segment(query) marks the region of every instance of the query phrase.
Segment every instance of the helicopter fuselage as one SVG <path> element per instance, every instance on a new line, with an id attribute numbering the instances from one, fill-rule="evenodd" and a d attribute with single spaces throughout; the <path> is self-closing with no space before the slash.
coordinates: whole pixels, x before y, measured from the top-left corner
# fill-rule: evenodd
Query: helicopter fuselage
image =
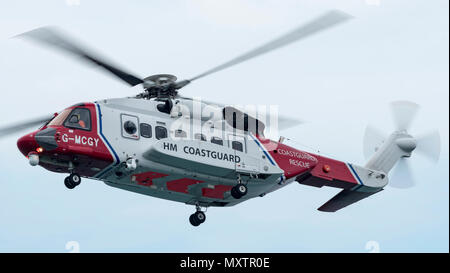
<path id="1" fill-rule="evenodd" d="M 74 172 L 83 177 L 104 181 L 107 185 L 156 197 L 192 204 L 199 203 L 206 206 L 228 206 L 278 189 L 293 181 L 296 176 L 313 168 L 318 160 L 312 155 L 248 132 L 233 130 L 227 127 L 213 133 L 205 132 L 204 126 L 208 121 L 196 125 L 188 124 L 192 130 L 175 129 L 175 122 L 180 122 L 179 128 L 186 128 L 186 120 L 180 121 L 183 117 L 174 117 L 157 109 L 158 101 L 128 98 L 123 98 L 75 105 L 64 110 L 42 128 L 19 139 L 18 147 L 25 156 L 39 155 L 39 165 L 50 171 L 64 173 Z M 88 112 L 89 122 L 85 122 L 85 128 L 72 127 L 69 122 L 74 109 L 84 109 Z M 240 199 L 234 199 L 229 192 L 238 179 L 249 188 L 249 194 Z M 280 158 L 274 159 L 273 146 L 280 151 L 279 156 L 291 159 L 292 163 L 288 164 Z M 128 132 L 123 128 L 127 122 L 132 122 L 136 128 Z M 127 165 L 131 160 L 136 166 Z"/>
<path id="2" fill-rule="evenodd" d="M 179 113 L 167 113 L 158 108 L 162 101 L 130 98 L 104 100 L 92 103 L 82 103 L 68 108 L 62 111 L 40 129 L 24 136 L 18 140 L 18 146 L 21 152 L 31 160 L 38 158 L 38 164 L 49 171 L 63 173 L 75 173 L 83 177 L 102 181 L 110 186 L 155 197 L 201 206 L 231 206 L 246 200 L 260 196 L 281 188 L 296 180 L 301 183 L 319 187 L 324 185 L 342 188 L 353 188 L 362 184 L 355 172 L 349 164 L 298 150 L 282 143 L 270 140 L 257 133 L 236 129 L 221 118 L 203 119 L 184 113 L 182 107 L 178 107 Z M 249 193 L 238 199 L 230 195 L 231 188 L 238 183 L 245 184 Z"/>

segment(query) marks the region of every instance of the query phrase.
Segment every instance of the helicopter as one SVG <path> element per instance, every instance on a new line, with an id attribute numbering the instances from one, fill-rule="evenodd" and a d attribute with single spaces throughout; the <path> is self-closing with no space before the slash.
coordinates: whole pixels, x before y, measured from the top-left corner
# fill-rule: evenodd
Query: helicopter
<path id="1" fill-rule="evenodd" d="M 93 102 L 84 102 L 73 105 L 57 113 L 0 128 L 0 137 L 12 134 L 41 125 L 38 129 L 26 134 L 18 139 L 17 146 L 31 166 L 40 166 L 52 172 L 69 174 L 64 180 L 64 185 L 71 190 L 79 186 L 83 178 L 101 181 L 111 187 L 195 206 L 195 212 L 189 216 L 189 222 L 194 226 L 198 226 L 206 221 L 205 209 L 209 207 L 229 207 L 280 189 L 294 182 L 320 188 L 324 186 L 339 188 L 340 192 L 320 207 L 319 211 L 334 212 L 382 191 L 389 182 L 388 173 L 397 164 L 402 164 L 416 148 L 432 159 L 439 160 L 440 132 L 434 132 L 421 138 L 415 138 L 407 132 L 418 107 L 416 103 L 400 101 L 391 104 L 397 129 L 388 136 L 384 136 L 369 126 L 364 139 L 364 151 L 369 160 L 364 166 L 348 163 L 294 148 L 285 144 L 283 136 L 276 141 L 265 137 L 265 131 L 272 126 L 282 129 L 300 124 L 300 120 L 279 116 L 273 124 L 268 122 L 265 116 L 239 107 L 182 96 L 179 89 L 199 79 L 318 33 L 347 21 L 353 17 L 339 10 L 332 10 L 276 39 L 194 77 L 178 81 L 176 75 L 160 74 L 142 78 L 128 72 L 105 60 L 53 27 L 41 27 L 16 36 L 52 47 L 100 67 L 131 86 L 142 85 L 143 91 L 135 96 L 122 98 L 109 98 Z M 398 187 L 404 188 L 412 186 L 410 178 L 397 183 Z"/>

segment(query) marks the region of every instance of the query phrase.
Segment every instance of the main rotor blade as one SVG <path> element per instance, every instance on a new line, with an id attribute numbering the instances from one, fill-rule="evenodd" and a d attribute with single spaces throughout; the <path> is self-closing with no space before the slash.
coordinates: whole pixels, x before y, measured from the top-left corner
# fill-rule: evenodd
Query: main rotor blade
<path id="1" fill-rule="evenodd" d="M 185 100 L 189 100 L 204 103 L 209 105 L 213 105 L 219 107 L 225 107 L 225 104 L 221 103 L 218 103 L 213 101 L 207 100 L 202 99 L 204 98 L 198 97 L 192 97 L 177 95 L 177 98 Z"/>
<path id="2" fill-rule="evenodd" d="M 278 38 L 250 51 L 227 62 L 192 78 L 188 80 L 188 82 L 201 78 L 229 67 L 266 53 L 307 37 L 314 34 L 346 21 L 352 18 L 350 15 L 338 10 L 332 10 L 308 23 L 299 27 L 288 33 Z"/>
<path id="3" fill-rule="evenodd" d="M 133 86 L 143 83 L 143 80 L 115 66 L 100 58 L 93 53 L 90 53 L 85 49 L 64 35 L 53 27 L 41 27 L 24 33 L 16 36 L 17 37 L 21 37 L 28 38 L 35 41 L 45 45 L 49 45 L 54 47 L 67 53 L 70 53 L 96 65 L 100 66 L 113 74 L 130 85 Z"/>
<path id="4" fill-rule="evenodd" d="M 281 130 L 287 130 L 287 129 L 295 127 L 305 123 L 305 121 L 295 118 L 288 117 L 280 115 L 278 115 L 278 129 Z"/>
<path id="5" fill-rule="evenodd" d="M 285 116 L 277 114 L 277 128 L 274 128 L 280 130 L 285 130 L 302 124 L 305 123 L 304 121 L 299 119 Z M 201 98 L 197 97 L 190 97 L 178 95 L 177 98 L 185 100 L 195 101 L 207 104 L 208 105 L 216 106 L 223 109 L 226 105 L 222 103 L 218 103 L 213 101 L 205 100 Z M 242 109 L 239 108 L 239 110 L 255 118 L 262 118 L 265 120 L 261 122 L 272 120 L 269 118 L 271 117 L 266 115 L 267 113 L 261 116 L 253 116 L 257 113 L 249 113 L 245 111 L 245 109 L 246 108 Z M 270 124 L 266 124 L 265 123 L 266 129 L 270 127 Z"/>
<path id="6" fill-rule="evenodd" d="M 0 138 L 26 129 L 40 125 L 49 120 L 53 118 L 53 115 L 47 115 L 37 118 L 33 119 L 9 126 L 3 127 L 0 128 Z"/>

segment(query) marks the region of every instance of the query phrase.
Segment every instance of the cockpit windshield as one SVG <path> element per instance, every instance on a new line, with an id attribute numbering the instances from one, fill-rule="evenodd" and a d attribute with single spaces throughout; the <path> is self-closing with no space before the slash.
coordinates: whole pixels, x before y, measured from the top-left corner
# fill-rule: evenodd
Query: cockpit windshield
<path id="1" fill-rule="evenodd" d="M 64 121 L 67 117 L 71 111 L 71 109 L 65 109 L 52 119 L 47 125 L 47 126 L 51 126 L 52 125 L 57 126 L 62 125 Z"/>

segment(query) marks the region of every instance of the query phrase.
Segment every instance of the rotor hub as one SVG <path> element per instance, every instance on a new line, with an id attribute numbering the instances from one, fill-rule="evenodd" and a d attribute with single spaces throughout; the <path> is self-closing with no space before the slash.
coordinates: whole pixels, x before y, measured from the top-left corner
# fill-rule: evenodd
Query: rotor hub
<path id="1" fill-rule="evenodd" d="M 398 146 L 399 147 L 404 151 L 408 153 L 411 153 L 417 146 L 417 141 L 412 137 L 403 137 L 405 138 L 400 138 L 396 139 L 396 142 Z"/>
<path id="2" fill-rule="evenodd" d="M 175 97 L 177 94 L 177 87 L 176 83 L 177 77 L 173 75 L 169 74 L 155 74 L 157 75 L 152 75 L 143 79 L 143 85 L 145 92 L 139 95 L 139 97 L 150 99 L 149 98 L 159 97 L 157 98 L 164 97 L 168 98 L 171 97 Z"/>
<path id="3" fill-rule="evenodd" d="M 144 88 L 146 84 L 150 84 L 163 85 L 168 83 L 172 83 L 176 82 L 177 78 L 176 76 L 169 74 L 155 74 L 157 75 L 152 75 L 147 77 L 143 79 L 144 81 Z"/>

